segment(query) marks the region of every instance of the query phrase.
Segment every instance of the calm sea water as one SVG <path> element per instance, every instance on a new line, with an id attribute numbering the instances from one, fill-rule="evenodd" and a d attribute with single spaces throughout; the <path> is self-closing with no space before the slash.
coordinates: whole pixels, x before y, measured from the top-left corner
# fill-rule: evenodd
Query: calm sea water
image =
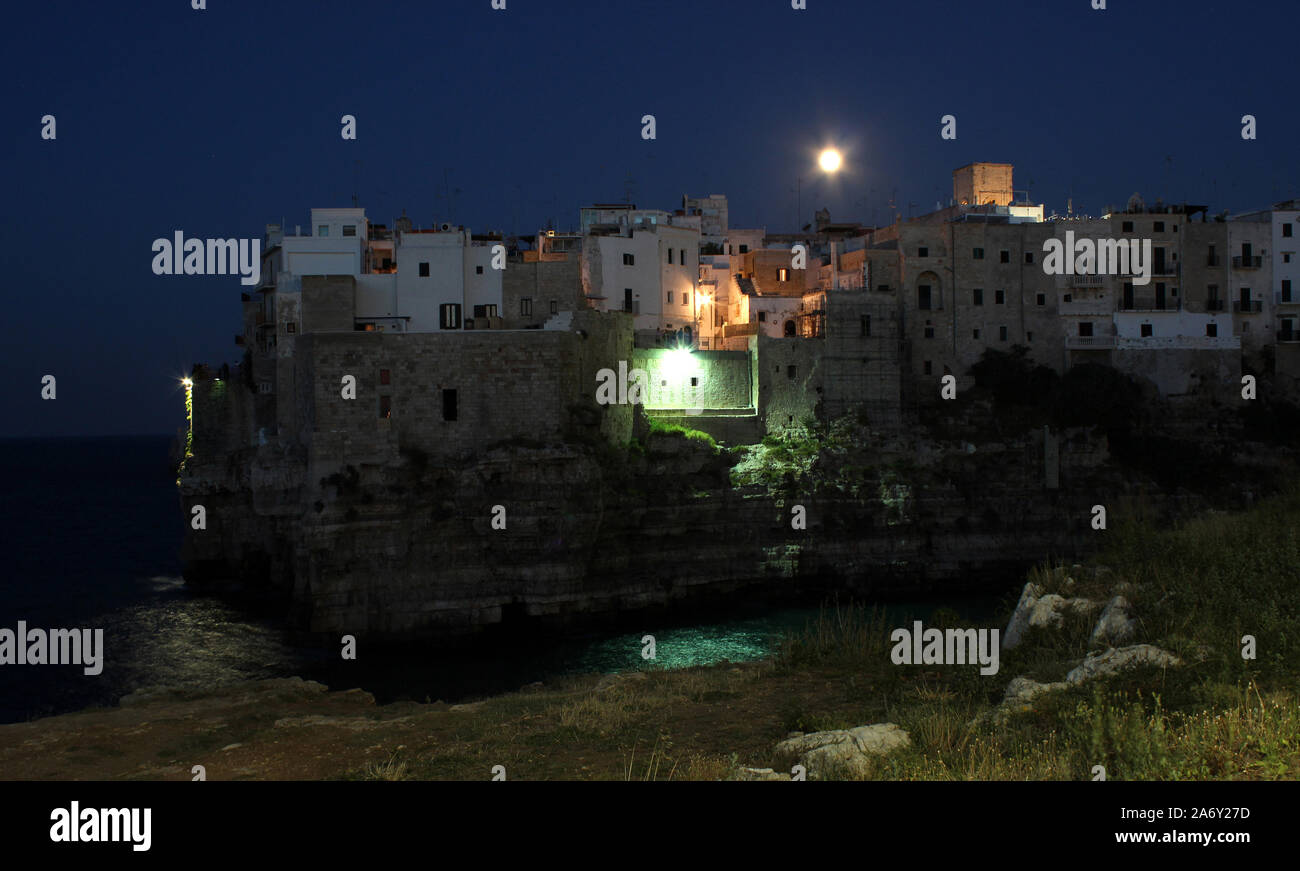
<path id="1" fill-rule="evenodd" d="M 34 628 L 104 628 L 104 669 L 98 676 L 85 675 L 80 666 L 0 666 L 0 722 L 11 722 L 113 703 L 136 688 L 163 685 L 213 686 L 231 681 L 298 675 L 341 689 L 360 685 L 381 699 L 453 700 L 504 691 L 560 674 L 687 666 L 759 659 L 771 653 L 782 634 L 802 628 L 818 609 L 743 607 L 728 610 L 726 617 L 671 624 L 652 619 L 636 631 L 585 632 L 466 650 L 363 651 L 357 662 L 342 662 L 337 650 L 297 645 L 278 618 L 253 616 L 220 600 L 191 593 L 181 582 L 179 552 L 184 527 L 169 456 L 171 438 L 165 436 L 85 439 L 0 440 L 0 544 L 5 558 L 0 573 L 0 627 L 15 628 L 19 619 Z M 994 602 L 984 598 L 949 604 L 974 621 L 995 625 Z M 935 603 L 893 603 L 887 610 L 901 619 L 927 616 Z M 647 631 L 656 635 L 657 660 L 652 664 L 642 661 L 640 639 Z"/>

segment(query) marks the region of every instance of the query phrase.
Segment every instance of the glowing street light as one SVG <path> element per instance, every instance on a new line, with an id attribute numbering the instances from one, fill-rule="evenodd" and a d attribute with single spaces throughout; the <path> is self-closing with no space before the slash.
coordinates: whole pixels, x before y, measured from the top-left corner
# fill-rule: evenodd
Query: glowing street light
<path id="1" fill-rule="evenodd" d="M 828 174 L 832 174 L 836 172 L 841 168 L 842 162 L 842 157 L 839 151 L 833 148 L 826 148 L 819 154 L 819 165 L 822 170 Z"/>

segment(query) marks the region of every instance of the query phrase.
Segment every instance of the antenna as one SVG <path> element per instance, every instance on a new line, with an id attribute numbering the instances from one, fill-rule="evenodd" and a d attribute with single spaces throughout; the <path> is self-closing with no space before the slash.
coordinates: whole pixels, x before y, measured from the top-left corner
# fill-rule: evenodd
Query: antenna
<path id="1" fill-rule="evenodd" d="M 352 204 L 354 208 L 359 207 L 359 180 L 361 169 L 362 160 L 358 159 L 354 161 L 354 178 L 352 200 Z"/>

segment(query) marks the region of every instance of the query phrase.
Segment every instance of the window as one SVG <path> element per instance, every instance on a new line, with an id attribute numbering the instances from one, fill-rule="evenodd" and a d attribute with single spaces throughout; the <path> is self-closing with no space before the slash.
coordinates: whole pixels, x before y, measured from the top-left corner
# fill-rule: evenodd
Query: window
<path id="1" fill-rule="evenodd" d="M 533 313 L 533 302 L 531 298 L 520 298 L 520 312 L 521 316 L 531 316 Z"/>
<path id="2" fill-rule="evenodd" d="M 342 235 L 345 237 L 356 237 L 356 225 L 344 225 L 342 229 Z"/>
<path id="3" fill-rule="evenodd" d="M 1000 250 L 1000 263 L 1007 264 L 1010 262 L 1010 250 Z"/>
<path id="4" fill-rule="evenodd" d="M 667 303 L 672 304 L 674 297 L 674 291 L 669 290 L 667 293 Z"/>
<path id="5" fill-rule="evenodd" d="M 476 268 L 476 274 L 480 275 L 484 273 L 484 267 L 481 265 L 477 265 Z"/>
<path id="6" fill-rule="evenodd" d="M 461 329 L 461 304 L 444 304 L 440 306 L 440 323 L 441 329 Z"/>
<path id="7" fill-rule="evenodd" d="M 698 377 L 691 377 L 691 387 L 698 387 L 698 381 L 699 381 Z"/>
<path id="8" fill-rule="evenodd" d="M 1282 302 L 1292 302 L 1292 281 L 1289 279 L 1282 279 L 1281 284 Z"/>
<path id="9" fill-rule="evenodd" d="M 925 326 L 924 329 L 924 338 L 929 339 L 933 339 L 935 335 L 934 326 Z"/>
<path id="10" fill-rule="evenodd" d="M 688 265 L 687 262 L 687 249 L 680 249 L 679 254 L 679 263 L 684 266 Z"/>
<path id="11" fill-rule="evenodd" d="M 457 389 L 444 389 L 442 392 L 442 409 L 444 421 L 456 421 L 458 417 Z"/>
<path id="12" fill-rule="evenodd" d="M 673 249 L 669 248 L 667 250 L 667 263 L 671 266 L 674 262 Z"/>
<path id="13" fill-rule="evenodd" d="M 927 310 L 931 308 L 931 285 L 918 285 L 917 289 L 918 299 L 918 309 Z"/>
<path id="14" fill-rule="evenodd" d="M 740 254 L 745 254 L 749 252 L 749 246 L 745 244 L 740 244 Z"/>
<path id="15" fill-rule="evenodd" d="M 1033 339 L 1033 332 L 1029 330 L 1026 334 L 1026 341 L 1032 343 Z"/>
<path id="16" fill-rule="evenodd" d="M 789 268 L 778 268 L 778 281 L 783 282 L 789 281 Z"/>
<path id="17" fill-rule="evenodd" d="M 932 374 L 932 362 L 927 360 L 923 362 L 923 371 L 926 376 Z"/>
<path id="18" fill-rule="evenodd" d="M 1165 223 L 1161 221 L 1153 222 L 1153 232 L 1159 233 L 1165 231 Z"/>
<path id="19" fill-rule="evenodd" d="M 996 290 L 995 293 L 995 304 L 1000 305 L 1005 304 L 1005 290 Z"/>
<path id="20" fill-rule="evenodd" d="M 787 366 L 787 375 L 790 380 L 794 380 L 796 376 L 796 366 L 792 364 Z"/>
<path id="21" fill-rule="evenodd" d="M 1134 226 L 1133 221 L 1122 221 L 1122 232 L 1127 233 L 1133 232 Z"/>
<path id="22" fill-rule="evenodd" d="M 1140 337 L 1151 337 L 1153 334 L 1153 329 L 1152 324 L 1146 323 L 1140 324 Z"/>
<path id="23" fill-rule="evenodd" d="M 972 292 L 972 303 L 976 306 L 983 306 L 983 292 L 982 288 L 975 288 Z"/>
<path id="24" fill-rule="evenodd" d="M 876 287 L 878 292 L 889 292 L 890 288 L 888 284 L 880 284 Z"/>
<path id="25" fill-rule="evenodd" d="M 999 326 L 999 340 L 1005 342 L 1008 338 L 1008 328 L 1005 326 Z"/>
<path id="26" fill-rule="evenodd" d="M 1034 264 L 1034 252 L 1025 252 L 1025 264 L 1030 265 Z"/>
<path id="27" fill-rule="evenodd" d="M 418 266 L 418 273 L 419 277 L 429 277 L 430 273 L 430 264 L 427 262 L 420 262 Z"/>
<path id="28" fill-rule="evenodd" d="M 1044 293 L 1039 293 L 1036 297 L 1036 304 L 1039 306 L 1045 306 L 1046 297 Z"/>
<path id="29" fill-rule="evenodd" d="M 972 332 L 972 337 L 975 341 L 980 339 L 980 330 L 975 328 Z"/>
<path id="30" fill-rule="evenodd" d="M 1283 253 L 1283 263 L 1291 263 L 1292 253 Z"/>
<path id="31" fill-rule="evenodd" d="M 979 260 L 984 260 L 984 249 L 981 247 L 977 247 L 972 249 L 972 259 Z"/>
<path id="32" fill-rule="evenodd" d="M 286 332 L 290 334 L 296 334 L 296 322 L 287 322 L 286 327 Z"/>
<path id="33" fill-rule="evenodd" d="M 329 234 L 329 229 L 328 225 L 319 225 L 317 235 L 321 237 L 327 237 Z"/>
<path id="34" fill-rule="evenodd" d="M 487 305 L 475 305 L 473 308 L 473 317 L 476 318 L 498 317 L 497 305 L 493 304 Z"/>
<path id="35" fill-rule="evenodd" d="M 390 385 L 390 369 L 380 369 L 380 376 L 379 380 L 381 385 Z"/>
<path id="36" fill-rule="evenodd" d="M 1072 294 L 1068 293 L 1063 295 L 1063 301 L 1068 304 L 1072 302 Z"/>
<path id="37" fill-rule="evenodd" d="M 1212 322 L 1206 324 L 1206 333 L 1205 333 L 1207 337 L 1217 337 L 1217 324 Z"/>
<path id="38" fill-rule="evenodd" d="M 928 253 L 928 247 L 921 246 L 917 250 L 917 256 L 921 258 L 925 258 L 929 256 Z"/>
<path id="39" fill-rule="evenodd" d="M 861 315 L 860 319 L 861 337 L 870 337 L 871 333 L 871 315 Z"/>
<path id="40" fill-rule="evenodd" d="M 1080 322 L 1078 325 L 1078 335 L 1081 337 L 1089 337 L 1093 336 L 1093 326 L 1092 322 Z"/>
<path id="41" fill-rule="evenodd" d="M 766 322 L 766 311 L 758 311 L 758 318 L 759 322 Z"/>
<path id="42" fill-rule="evenodd" d="M 635 263 L 635 259 L 633 254 L 629 253 L 625 253 L 622 255 L 623 265 L 628 266 L 633 266 Z"/>
<path id="43" fill-rule="evenodd" d="M 558 313 L 558 304 L 557 300 L 550 300 L 550 314 L 554 315 Z"/>
<path id="44" fill-rule="evenodd" d="M 1282 236 L 1287 238 L 1291 238 L 1293 234 L 1292 227 L 1292 223 L 1283 223 L 1282 226 Z"/>
<path id="45" fill-rule="evenodd" d="M 379 398 L 379 418 L 387 418 L 391 417 L 391 397 L 386 395 L 381 395 Z"/>
<path id="46" fill-rule="evenodd" d="M 683 305 L 689 306 L 691 301 L 690 298 L 690 292 L 684 290 L 683 295 Z"/>

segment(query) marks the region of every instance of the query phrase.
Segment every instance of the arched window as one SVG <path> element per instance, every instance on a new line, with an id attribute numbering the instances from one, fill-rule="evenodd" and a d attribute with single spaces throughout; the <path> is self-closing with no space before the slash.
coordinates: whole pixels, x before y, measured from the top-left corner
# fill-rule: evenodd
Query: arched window
<path id="1" fill-rule="evenodd" d="M 797 333 L 796 328 L 795 320 L 787 320 L 784 325 L 784 333 L 785 337 L 795 337 Z"/>

